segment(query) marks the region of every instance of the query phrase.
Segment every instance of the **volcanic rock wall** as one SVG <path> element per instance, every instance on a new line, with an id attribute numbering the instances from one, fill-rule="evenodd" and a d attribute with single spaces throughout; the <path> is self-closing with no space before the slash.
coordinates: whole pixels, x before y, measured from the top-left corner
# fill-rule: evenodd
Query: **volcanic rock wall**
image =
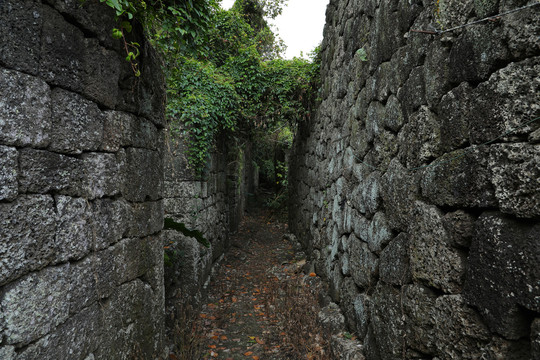
<path id="1" fill-rule="evenodd" d="M 164 292 L 163 287 L 163 252 L 159 234 L 163 226 L 163 139 L 165 94 L 159 65 L 138 28 L 127 39 L 141 44 L 142 55 L 138 60 L 142 76 L 136 79 L 130 64 L 125 61 L 123 43 L 109 36 L 116 25 L 113 12 L 96 0 L 82 4 L 77 0 L 1 0 L 0 6 L 0 359 L 99 359 L 156 358 L 162 354 Z"/>
<path id="2" fill-rule="evenodd" d="M 166 248 L 165 275 L 165 292 L 167 311 L 167 323 L 171 330 L 178 325 L 176 321 L 186 314 L 177 313 L 187 306 L 197 309 L 205 295 L 204 287 L 210 276 L 212 268 L 221 257 L 229 246 L 229 234 L 236 231 L 245 209 L 248 188 L 253 186 L 253 181 L 249 141 L 241 145 L 230 139 L 220 139 L 211 155 L 203 175 L 195 175 L 188 165 L 186 155 L 186 144 L 181 136 L 170 135 L 165 156 L 165 195 L 164 206 L 165 216 L 185 225 L 189 230 L 198 230 L 210 244 L 208 248 L 199 243 L 194 237 L 190 237 L 174 230 L 167 230 L 162 233 L 163 243 Z"/>
<path id="3" fill-rule="evenodd" d="M 328 280 L 332 299 L 340 305 L 350 329 L 362 342 L 366 359 L 540 359 L 540 119 L 540 7 L 537 1 L 330 0 L 322 48 L 322 102 L 315 120 L 301 124 L 291 160 L 291 199 L 290 226 L 308 250 L 317 272 Z M 450 29 L 492 15 L 529 5 L 525 9 L 474 25 Z M 434 29 L 451 30 L 433 35 Z"/>

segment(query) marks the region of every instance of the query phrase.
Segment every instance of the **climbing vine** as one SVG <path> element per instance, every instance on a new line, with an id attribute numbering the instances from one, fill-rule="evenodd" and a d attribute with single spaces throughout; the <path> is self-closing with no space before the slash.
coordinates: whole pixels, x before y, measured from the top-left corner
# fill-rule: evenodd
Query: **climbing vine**
<path id="1" fill-rule="evenodd" d="M 202 176 L 218 133 L 228 136 L 268 137 L 281 127 L 289 127 L 293 131 L 296 123 L 311 116 L 316 95 L 318 68 L 317 62 L 300 59 L 288 60 L 280 59 L 285 46 L 271 30 L 266 19 L 279 15 L 286 0 L 237 0 L 230 10 L 221 9 L 217 0 L 99 0 L 114 9 L 119 21 L 119 27 L 113 30 L 114 36 L 124 41 L 127 59 L 132 65 L 135 75 L 141 75 L 136 63 L 139 53 L 138 44 L 126 42 L 125 33 L 131 31 L 132 21 L 140 21 L 152 44 L 162 54 L 168 90 L 167 114 L 170 125 L 171 135 L 181 137 L 188 145 L 187 156 L 188 162 L 194 173 Z"/>

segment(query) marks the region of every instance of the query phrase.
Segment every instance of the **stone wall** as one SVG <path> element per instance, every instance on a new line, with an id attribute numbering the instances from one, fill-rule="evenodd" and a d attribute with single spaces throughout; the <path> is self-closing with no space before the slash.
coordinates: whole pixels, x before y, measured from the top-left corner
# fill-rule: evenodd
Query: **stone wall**
<path id="1" fill-rule="evenodd" d="M 500 18 L 437 35 L 409 31 L 446 29 L 537 2 L 512 0 L 488 1 L 330 0 L 322 48 L 322 102 L 315 120 L 301 124 L 291 160 L 291 199 L 290 226 L 308 250 L 317 273 L 328 280 L 332 299 L 339 304 L 350 328 L 360 339 L 367 359 L 540 359 L 540 129 L 540 98 L 540 6 L 531 7 Z"/>
<path id="2" fill-rule="evenodd" d="M 251 159 L 248 142 L 241 144 L 232 139 L 219 138 L 203 176 L 196 176 L 189 168 L 186 157 L 186 145 L 181 136 L 169 135 L 168 146 L 165 156 L 165 193 L 164 206 L 165 216 L 186 225 L 188 229 L 201 231 L 203 235 L 211 244 L 209 248 L 204 247 L 195 238 L 186 236 L 176 230 L 166 230 L 162 232 L 163 243 L 166 248 L 167 259 L 165 265 L 165 289 L 167 325 L 172 332 L 185 315 L 189 305 L 196 310 L 205 298 L 205 287 L 210 277 L 212 269 L 230 245 L 229 234 L 237 230 L 246 206 L 247 189 L 253 186 L 253 176 L 251 176 Z"/>
<path id="3" fill-rule="evenodd" d="M 1 0 L 0 8 L 0 359 L 150 359 L 161 356 L 163 325 L 163 251 L 159 236 L 163 223 L 163 169 L 164 89 L 158 62 L 137 28 L 127 39 L 141 43 L 142 55 L 138 62 L 143 76 L 136 78 L 126 60 L 121 42 L 110 37 L 111 29 L 116 26 L 113 12 L 96 0 L 81 3 L 77 0 Z"/>

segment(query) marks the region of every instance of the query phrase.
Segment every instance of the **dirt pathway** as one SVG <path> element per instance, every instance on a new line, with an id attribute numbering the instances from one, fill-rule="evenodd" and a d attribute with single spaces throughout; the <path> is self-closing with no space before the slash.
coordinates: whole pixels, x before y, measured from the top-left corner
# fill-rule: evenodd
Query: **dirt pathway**
<path id="1" fill-rule="evenodd" d="M 207 303 L 200 314 L 203 337 L 203 359 L 287 359 L 304 358 L 311 359 L 320 358 L 314 354 L 318 351 L 317 345 L 304 356 L 294 355 L 295 344 L 293 344 L 287 326 L 300 326 L 285 318 L 305 317 L 301 311 L 295 315 L 285 315 L 298 301 L 299 292 L 288 289 L 290 283 L 301 283 L 304 276 L 301 272 L 302 261 L 296 258 L 293 245 L 282 237 L 287 230 L 287 225 L 270 218 L 268 212 L 255 208 L 243 221 L 238 232 L 232 239 L 232 245 L 210 285 Z M 315 296 L 304 296 L 303 302 L 316 302 Z M 315 305 L 307 305 L 308 309 L 316 311 Z M 293 332 L 300 331 L 307 322 Z M 319 335 L 315 334 L 314 339 L 319 340 Z M 295 288 L 303 289 L 300 285 Z"/>

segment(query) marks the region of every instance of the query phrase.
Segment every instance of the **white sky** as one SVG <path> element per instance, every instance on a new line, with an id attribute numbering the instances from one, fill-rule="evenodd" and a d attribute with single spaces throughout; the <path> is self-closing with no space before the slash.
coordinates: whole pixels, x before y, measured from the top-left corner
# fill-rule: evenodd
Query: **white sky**
<path id="1" fill-rule="evenodd" d="M 330 0 L 288 0 L 282 14 L 270 22 L 277 27 L 277 33 L 284 41 L 287 46 L 284 58 L 289 59 L 300 56 L 301 51 L 306 59 L 308 54 L 322 41 L 326 7 Z M 229 9 L 233 4 L 235 0 L 222 0 L 221 5 L 224 9 Z"/>

